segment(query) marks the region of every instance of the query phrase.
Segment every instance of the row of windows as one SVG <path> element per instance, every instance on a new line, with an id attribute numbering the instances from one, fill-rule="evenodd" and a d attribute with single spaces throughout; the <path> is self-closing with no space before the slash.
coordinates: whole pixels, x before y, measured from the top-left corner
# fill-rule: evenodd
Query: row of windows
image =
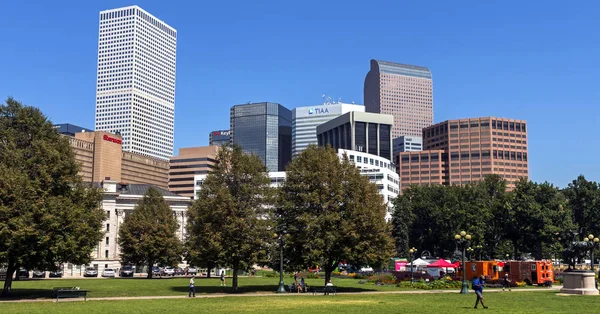
<path id="1" fill-rule="evenodd" d="M 102 13 L 100 17 L 101 24 L 105 24 L 102 21 L 110 19 L 122 18 L 126 17 L 137 16 L 149 23 L 153 25 L 167 34 L 173 37 L 176 37 L 176 32 L 171 29 L 167 27 L 161 22 L 155 18 L 145 13 L 140 10 L 138 10 L 131 8 L 133 9 L 129 9 L 111 12 L 106 13 Z"/>
<path id="2" fill-rule="evenodd" d="M 497 129 L 514 131 L 521 132 L 526 132 L 526 124 L 524 123 L 514 122 L 502 121 L 492 120 L 492 129 Z"/>

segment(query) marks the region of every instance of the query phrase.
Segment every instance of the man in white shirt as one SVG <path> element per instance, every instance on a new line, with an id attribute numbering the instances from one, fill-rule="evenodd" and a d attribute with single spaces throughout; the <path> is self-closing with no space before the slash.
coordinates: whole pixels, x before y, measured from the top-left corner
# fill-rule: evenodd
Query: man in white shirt
<path id="1" fill-rule="evenodd" d="M 195 286 L 194 277 L 193 275 L 190 279 L 189 284 L 189 297 L 195 297 Z"/>

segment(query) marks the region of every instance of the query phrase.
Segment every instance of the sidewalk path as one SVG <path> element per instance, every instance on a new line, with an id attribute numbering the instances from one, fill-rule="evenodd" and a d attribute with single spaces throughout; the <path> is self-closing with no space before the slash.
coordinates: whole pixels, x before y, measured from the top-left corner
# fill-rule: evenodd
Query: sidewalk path
<path id="1" fill-rule="evenodd" d="M 393 294 L 428 294 L 451 293 L 457 293 L 457 290 L 413 290 L 391 291 L 375 291 L 353 292 L 346 292 L 336 293 L 340 295 Z M 198 294 L 195 298 L 211 298 L 234 297 L 253 297 L 276 296 L 297 296 L 308 295 L 311 293 L 287 293 L 283 294 L 271 293 L 255 293 L 233 294 L 215 293 L 213 294 Z M 143 299 L 147 300 L 158 299 L 185 299 L 190 298 L 186 295 L 179 295 L 175 296 L 145 296 L 123 297 L 103 297 L 87 298 L 88 301 L 130 300 L 136 300 Z M 510 292 L 528 292 L 553 291 L 559 291 L 563 286 L 554 286 L 549 288 L 536 288 L 514 289 Z M 0 303 L 11 302 L 56 302 L 56 299 L 44 298 L 38 299 L 0 300 Z M 83 302 L 83 299 L 79 298 L 63 298 L 58 302 Z M 486 289 L 485 292 L 490 293 L 502 292 L 502 289 Z"/>

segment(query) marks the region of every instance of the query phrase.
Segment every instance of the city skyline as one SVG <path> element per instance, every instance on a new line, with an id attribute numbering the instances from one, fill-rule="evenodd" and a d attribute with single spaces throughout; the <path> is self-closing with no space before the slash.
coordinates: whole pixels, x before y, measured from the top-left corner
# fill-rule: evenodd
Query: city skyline
<path id="1" fill-rule="evenodd" d="M 434 98 L 435 122 L 479 116 L 507 117 L 529 121 L 529 159 L 531 180 L 548 181 L 563 187 L 580 173 L 593 180 L 600 180 L 600 171 L 594 158 L 599 149 L 593 145 L 586 146 L 584 155 L 566 156 L 555 153 L 556 142 L 568 142 L 581 137 L 581 141 L 593 142 L 591 129 L 600 115 L 599 94 L 593 86 L 595 69 L 600 67 L 595 57 L 599 49 L 594 40 L 598 35 L 590 31 L 594 4 L 586 10 L 576 9 L 551 0 L 541 11 L 532 4 L 527 4 L 518 12 L 509 11 L 510 4 L 490 10 L 487 4 L 451 6 L 442 2 L 423 20 L 413 16 L 399 22 L 381 18 L 377 27 L 370 25 L 375 8 L 360 9 L 350 3 L 342 9 L 348 16 L 365 17 L 364 23 L 340 26 L 310 24 L 312 20 L 322 18 L 338 5 L 334 3 L 321 4 L 323 13 L 309 11 L 310 4 L 278 15 L 272 23 L 258 23 L 249 28 L 240 18 L 252 12 L 264 17 L 279 11 L 279 6 L 260 4 L 253 7 L 243 3 L 230 13 L 236 23 L 221 22 L 226 5 L 211 3 L 213 14 L 198 22 L 194 17 L 197 5 L 185 8 L 155 1 L 138 1 L 141 7 L 168 22 L 183 36 L 178 42 L 177 103 L 175 148 L 207 145 L 207 132 L 228 128 L 229 106 L 250 101 L 275 101 L 288 108 L 318 104 L 321 94 L 325 93 L 346 102 L 362 103 L 363 81 L 368 69 L 367 60 L 374 59 L 427 66 L 435 75 Z M 3 3 L 0 7 L 7 12 L 29 12 L 11 15 L 6 20 L 16 31 L 4 33 L 3 40 L 12 48 L 1 52 L 0 67 L 15 74 L 0 79 L 0 95 L 13 96 L 27 104 L 40 107 L 55 123 L 71 123 L 92 129 L 97 50 L 98 12 L 131 4 L 123 1 L 107 1 L 99 4 L 58 1 L 52 6 Z M 277 48 L 259 52 L 256 48 L 276 40 L 279 44 Z M 423 5 L 413 3 L 402 9 L 420 11 Z M 336 46 L 350 47 L 350 43 L 357 43 L 340 54 Z M 221 29 L 215 32 L 202 31 L 211 25 Z M 505 27 L 500 26 L 509 16 L 513 23 Z M 558 17 L 564 22 L 558 30 L 554 25 Z M 385 38 L 402 38 L 393 43 Z M 449 19 L 448 10 L 458 16 Z M 382 14 L 391 19 L 391 11 Z"/>

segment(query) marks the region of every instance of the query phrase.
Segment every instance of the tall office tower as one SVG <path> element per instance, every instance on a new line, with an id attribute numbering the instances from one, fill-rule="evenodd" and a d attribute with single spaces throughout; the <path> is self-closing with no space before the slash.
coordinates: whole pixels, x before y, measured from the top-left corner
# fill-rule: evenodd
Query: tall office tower
<path id="1" fill-rule="evenodd" d="M 95 127 L 96 130 L 120 134 L 123 138 L 123 150 L 147 155 L 167 160 L 173 155 L 175 90 L 176 54 L 177 31 L 137 6 L 100 11 Z"/>
<path id="2" fill-rule="evenodd" d="M 292 110 L 292 154 L 295 156 L 300 153 L 311 144 L 317 145 L 317 139 L 316 130 L 317 126 L 346 113 L 352 111 L 364 112 L 366 108 L 362 105 L 340 103 L 332 103 L 323 105 L 308 107 L 299 107 Z"/>
<path id="3" fill-rule="evenodd" d="M 255 154 L 261 158 L 269 171 L 284 171 L 286 166 L 291 160 L 291 140 L 292 118 L 291 111 L 277 103 L 263 102 L 232 106 L 230 113 L 230 134 L 232 143 L 240 145 L 244 152 Z"/>
<path id="4" fill-rule="evenodd" d="M 228 130 L 219 130 L 217 131 L 213 131 L 209 133 L 209 145 L 211 146 L 215 145 L 217 146 L 221 146 L 230 142 L 230 131 Z"/>
<path id="5" fill-rule="evenodd" d="M 422 129 L 433 124 L 432 76 L 429 68 L 383 61 L 371 60 L 371 68 L 365 79 L 364 88 L 364 103 L 367 112 L 389 114 L 394 116 L 394 128 L 392 132 L 392 138 L 403 136 L 422 136 Z"/>

